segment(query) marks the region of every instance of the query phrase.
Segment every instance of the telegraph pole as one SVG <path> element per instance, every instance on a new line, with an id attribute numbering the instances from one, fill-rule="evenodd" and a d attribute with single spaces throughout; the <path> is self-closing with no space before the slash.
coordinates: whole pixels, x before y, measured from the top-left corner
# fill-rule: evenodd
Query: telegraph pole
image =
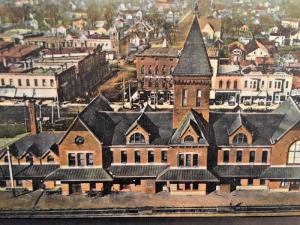
<path id="1" fill-rule="evenodd" d="M 10 179 L 11 187 L 13 195 L 14 196 L 15 196 L 14 187 L 14 182 L 13 178 L 12 165 L 10 153 L 9 147 L 6 141 L 6 136 L 5 139 L 7 151 L 8 162 L 9 170 Z"/>

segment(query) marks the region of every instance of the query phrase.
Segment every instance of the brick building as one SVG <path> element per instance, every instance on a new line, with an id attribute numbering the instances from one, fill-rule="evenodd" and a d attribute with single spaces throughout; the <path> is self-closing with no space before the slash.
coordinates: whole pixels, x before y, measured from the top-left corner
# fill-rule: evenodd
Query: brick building
<path id="1" fill-rule="evenodd" d="M 42 58 L 36 58 L 29 60 L 20 61 L 22 68 L 6 67 L 10 71 L 0 73 L 0 96 L 6 98 L 23 98 L 25 95 L 27 98 L 40 99 L 59 99 L 59 101 L 68 101 L 80 96 L 84 96 L 91 91 L 110 74 L 109 66 L 107 61 L 105 52 L 100 49 L 102 48 L 96 48 L 95 50 L 91 50 L 87 53 L 82 55 L 82 51 L 62 52 L 46 52 Z"/>
<path id="2" fill-rule="evenodd" d="M 197 17 L 195 17 L 173 74 L 174 84 L 174 106 L 173 111 L 156 111 L 147 105 L 141 112 L 125 111 L 114 112 L 110 107 L 108 102 L 101 95 L 94 99 L 75 119 L 58 143 L 58 161 L 61 167 L 44 178 L 46 188 L 53 188 L 54 184 L 62 189 L 64 195 L 75 193 L 85 193 L 91 190 L 126 191 L 153 193 L 163 190 L 167 190 L 174 194 L 182 194 L 203 195 L 213 190 L 228 191 L 235 189 L 282 191 L 299 191 L 300 169 L 299 165 L 300 139 L 300 109 L 290 97 L 276 110 L 270 113 L 246 113 L 238 112 L 226 113 L 209 111 L 209 95 L 211 87 L 212 71 L 200 30 Z"/>

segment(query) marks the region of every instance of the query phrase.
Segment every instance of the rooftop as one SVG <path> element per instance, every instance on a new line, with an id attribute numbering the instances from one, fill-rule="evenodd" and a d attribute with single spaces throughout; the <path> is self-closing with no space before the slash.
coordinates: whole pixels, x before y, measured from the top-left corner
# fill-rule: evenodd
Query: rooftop
<path id="1" fill-rule="evenodd" d="M 136 56 L 141 56 L 145 57 L 149 56 L 168 57 L 178 57 L 179 53 L 179 48 L 173 47 L 162 47 L 158 48 L 151 48 L 147 49 L 141 53 Z"/>

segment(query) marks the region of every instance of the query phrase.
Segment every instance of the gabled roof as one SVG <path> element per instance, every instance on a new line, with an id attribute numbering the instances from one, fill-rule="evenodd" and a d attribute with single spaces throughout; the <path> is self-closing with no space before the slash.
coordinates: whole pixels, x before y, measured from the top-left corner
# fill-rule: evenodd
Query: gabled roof
<path id="1" fill-rule="evenodd" d="M 205 46 L 197 17 L 194 17 L 194 19 L 190 29 L 183 48 L 180 54 L 178 63 L 174 70 L 173 75 L 202 76 L 212 76 L 212 72 L 210 63 L 208 58 L 207 51 Z"/>
<path id="2" fill-rule="evenodd" d="M 241 113 L 242 112 L 238 112 L 238 114 L 237 114 L 235 119 L 231 125 L 228 129 L 227 132 L 228 130 L 228 135 L 232 135 L 236 130 L 242 127 L 246 128 L 250 133 L 250 130 L 247 122 L 245 118 Z"/>
<path id="3" fill-rule="evenodd" d="M 132 124 L 128 129 L 125 134 L 126 135 L 130 133 L 136 126 L 139 126 L 143 128 L 146 132 L 154 137 L 155 135 L 159 135 L 158 133 L 158 129 L 156 125 L 150 120 L 144 112 L 132 123 Z"/>
<path id="4" fill-rule="evenodd" d="M 207 145 L 209 144 L 210 136 L 210 132 L 209 125 L 203 118 L 203 117 L 193 110 L 190 110 L 186 115 L 180 125 L 175 132 L 172 137 L 170 141 L 170 144 L 177 144 L 175 145 L 181 144 L 181 138 L 183 134 L 188 128 L 191 125 L 194 130 L 200 137 L 198 143 L 191 143 L 189 144 L 202 145 Z"/>
<path id="5" fill-rule="evenodd" d="M 300 122 L 300 110 L 298 106 L 290 96 L 286 101 L 281 104 L 277 109 L 272 112 L 275 114 L 280 114 L 284 116 L 279 125 L 271 137 L 271 141 L 272 143 L 279 140 L 283 135 L 287 132 L 295 125 Z"/>
<path id="6" fill-rule="evenodd" d="M 282 120 L 283 120 L 284 116 L 283 114 L 275 113 L 242 113 L 242 117 L 247 121 L 247 127 L 248 131 L 252 133 L 253 139 L 253 145 L 271 145 L 270 139 L 272 135 L 277 129 Z M 236 119 L 238 113 L 228 113 L 210 112 L 210 122 L 213 127 L 215 139 L 218 146 L 229 146 L 228 130 L 232 125 Z"/>
<path id="7" fill-rule="evenodd" d="M 54 145 L 58 143 L 59 139 L 63 136 L 64 132 L 42 132 L 35 135 L 29 134 L 13 143 L 9 146 L 10 153 L 15 157 L 19 158 L 20 157 L 24 156 L 24 154 L 29 153 L 37 157 L 42 157 L 47 151 L 51 149 L 52 151 Z"/>

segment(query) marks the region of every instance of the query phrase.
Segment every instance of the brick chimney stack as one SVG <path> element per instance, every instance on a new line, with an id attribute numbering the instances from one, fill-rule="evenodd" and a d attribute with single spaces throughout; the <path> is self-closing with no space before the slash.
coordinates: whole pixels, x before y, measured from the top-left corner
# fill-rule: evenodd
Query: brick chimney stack
<path id="1" fill-rule="evenodd" d="M 30 99 L 28 105 L 29 117 L 29 121 L 30 133 L 32 134 L 36 134 L 38 133 L 38 129 L 36 115 L 35 101 L 31 100 Z"/>

